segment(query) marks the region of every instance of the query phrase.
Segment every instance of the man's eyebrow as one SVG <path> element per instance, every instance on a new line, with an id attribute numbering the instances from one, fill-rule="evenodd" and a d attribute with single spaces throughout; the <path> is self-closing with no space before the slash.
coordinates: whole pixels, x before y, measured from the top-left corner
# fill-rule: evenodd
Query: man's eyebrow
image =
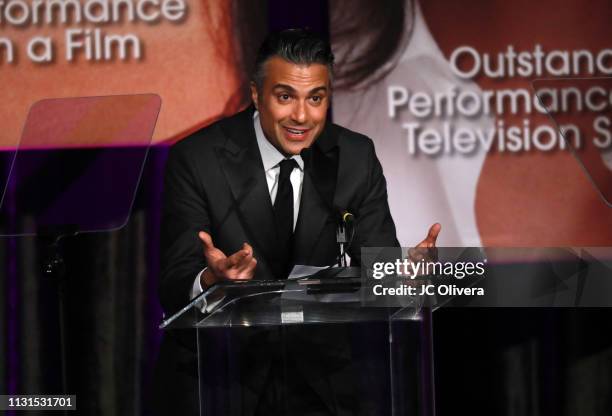
<path id="1" fill-rule="evenodd" d="M 286 90 L 290 92 L 296 92 L 295 88 L 289 85 L 285 84 L 278 84 L 274 85 L 273 90 L 277 90 L 279 89 Z M 309 91 L 309 94 L 313 94 L 317 92 L 322 91 L 327 92 L 328 88 L 325 86 L 319 86 L 314 88 Z"/>
<path id="2" fill-rule="evenodd" d="M 311 89 L 309 93 L 312 94 L 322 91 L 325 92 L 327 92 L 328 88 L 325 86 L 318 86 L 320 87 L 316 87 L 312 89 Z"/>
<path id="3" fill-rule="evenodd" d="M 297 91 L 292 87 L 290 85 L 284 84 L 277 84 L 272 88 L 275 90 L 280 89 L 287 90 L 293 92 Z"/>

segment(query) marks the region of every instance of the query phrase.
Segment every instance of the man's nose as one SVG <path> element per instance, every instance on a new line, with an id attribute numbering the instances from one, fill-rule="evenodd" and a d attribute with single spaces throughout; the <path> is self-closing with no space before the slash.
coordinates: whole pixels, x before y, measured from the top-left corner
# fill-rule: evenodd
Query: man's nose
<path id="1" fill-rule="evenodd" d="M 292 120 L 297 123 L 301 124 L 305 123 L 307 118 L 306 113 L 306 106 L 305 102 L 298 100 L 295 105 L 293 109 L 292 115 Z"/>

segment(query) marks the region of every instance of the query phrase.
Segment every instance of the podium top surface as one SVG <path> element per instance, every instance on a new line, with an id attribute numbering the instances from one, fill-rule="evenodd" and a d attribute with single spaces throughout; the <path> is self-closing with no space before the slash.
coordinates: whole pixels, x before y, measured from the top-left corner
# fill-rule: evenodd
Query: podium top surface
<path id="1" fill-rule="evenodd" d="M 193 328 L 219 328 L 319 324 L 329 324 L 373 322 L 411 321 L 420 320 L 420 301 L 417 297 L 405 300 L 402 305 L 389 305 L 389 307 L 369 306 L 363 290 L 356 280 L 346 279 L 346 281 L 320 285 L 296 281 L 255 281 L 215 286 L 207 291 L 199 301 L 189 308 L 185 308 L 184 313 L 167 325 L 164 329 Z"/>

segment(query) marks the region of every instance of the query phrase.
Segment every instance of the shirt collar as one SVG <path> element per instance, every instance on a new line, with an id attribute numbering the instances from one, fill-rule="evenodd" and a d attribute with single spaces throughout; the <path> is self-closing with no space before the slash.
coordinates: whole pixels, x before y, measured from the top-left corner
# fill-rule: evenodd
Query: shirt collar
<path id="1" fill-rule="evenodd" d="M 253 115 L 253 120 L 256 137 L 264 168 L 265 171 L 277 167 L 280 162 L 286 158 L 267 140 L 262 129 L 258 111 L 255 111 Z M 290 157 L 296 161 L 300 170 L 304 170 L 304 162 L 300 155 L 295 155 Z"/>

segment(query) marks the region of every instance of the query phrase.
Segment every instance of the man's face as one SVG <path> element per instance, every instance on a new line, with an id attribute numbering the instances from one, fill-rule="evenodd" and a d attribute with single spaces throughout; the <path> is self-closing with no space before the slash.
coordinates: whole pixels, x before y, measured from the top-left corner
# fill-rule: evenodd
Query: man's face
<path id="1" fill-rule="evenodd" d="M 324 127 L 331 93 L 330 88 L 330 75 L 327 66 L 322 64 L 298 65 L 287 61 L 279 57 L 272 57 L 265 64 L 265 76 L 260 91 L 252 83 L 251 88 L 252 98 L 258 110 L 263 131 L 268 141 L 286 156 L 299 154 L 304 148 L 310 147 L 320 134 Z"/>

